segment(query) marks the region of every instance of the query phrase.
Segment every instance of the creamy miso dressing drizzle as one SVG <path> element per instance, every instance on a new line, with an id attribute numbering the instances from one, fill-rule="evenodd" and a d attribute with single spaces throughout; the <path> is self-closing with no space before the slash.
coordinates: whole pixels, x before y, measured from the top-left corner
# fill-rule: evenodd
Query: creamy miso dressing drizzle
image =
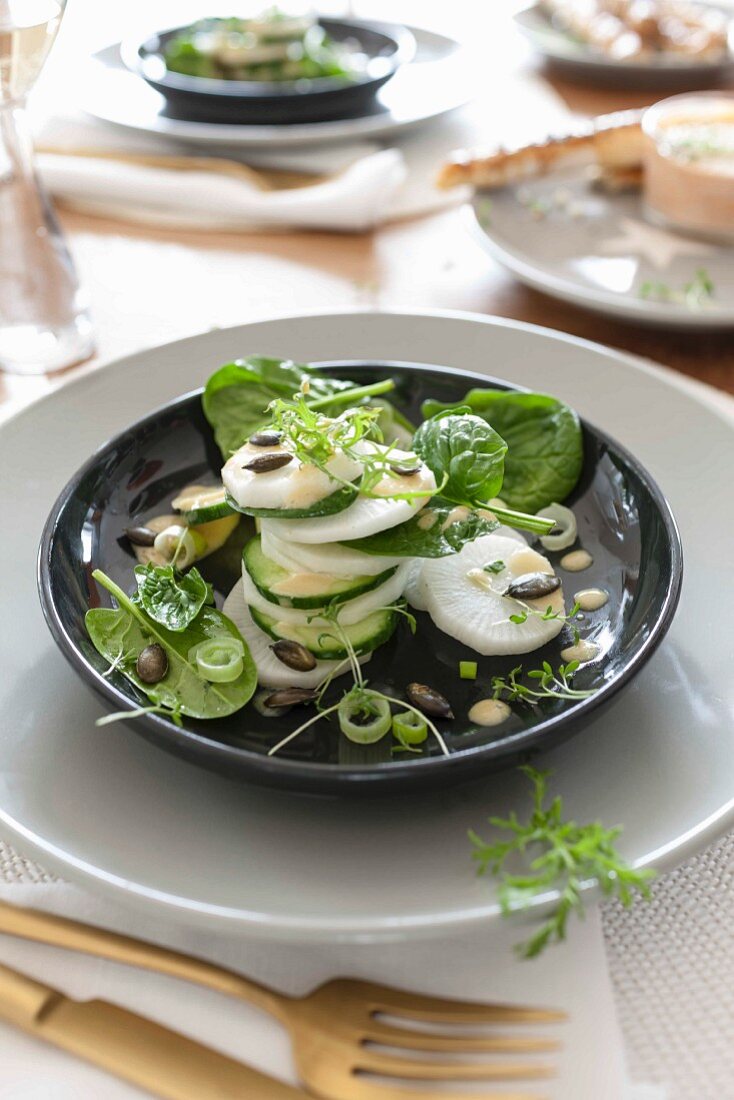
<path id="1" fill-rule="evenodd" d="M 501 724 L 511 716 L 512 712 L 508 704 L 499 699 L 487 698 L 478 701 L 470 709 L 468 715 L 470 721 L 480 726 L 493 726 Z"/>
<path id="2" fill-rule="evenodd" d="M 338 486 L 336 482 L 331 483 L 325 482 L 324 473 L 315 466 L 308 464 L 301 464 L 290 473 L 288 481 L 288 492 L 284 500 L 283 508 L 305 509 L 314 505 L 334 492 Z"/>
<path id="3" fill-rule="evenodd" d="M 465 573 L 467 579 L 478 587 L 490 591 L 497 591 L 492 584 L 492 578 L 484 569 L 478 568 L 472 568 Z"/>
<path id="4" fill-rule="evenodd" d="M 430 530 L 434 525 L 438 518 L 437 514 L 432 511 L 428 511 L 418 519 L 417 524 L 418 528 L 424 531 Z"/>
<path id="5" fill-rule="evenodd" d="M 569 572 L 575 572 L 582 571 L 590 567 L 593 563 L 593 559 L 590 553 L 583 549 L 578 549 L 565 554 L 560 560 L 560 567 Z"/>
<path id="6" fill-rule="evenodd" d="M 271 586 L 271 590 L 274 594 L 286 597 L 305 597 L 322 594 L 324 586 L 337 579 L 329 575 L 313 573 L 290 574 L 285 578 Z M 343 581 L 350 578 L 338 578 Z"/>
<path id="7" fill-rule="evenodd" d="M 387 497 L 400 494 L 405 494 L 434 489 L 435 481 L 430 471 L 426 465 L 422 464 L 415 473 L 407 475 L 387 474 L 373 487 L 372 492 L 377 495 Z"/>
<path id="8" fill-rule="evenodd" d="M 590 641 L 583 639 L 561 651 L 561 656 L 564 661 L 568 662 L 576 660 L 582 663 L 593 660 L 600 653 L 600 647 L 596 644 Z"/>
<path id="9" fill-rule="evenodd" d="M 459 505 L 453 508 L 448 514 L 441 527 L 441 531 L 444 531 L 455 523 L 463 521 L 469 516 L 470 510 L 468 507 Z"/>
<path id="10" fill-rule="evenodd" d="M 581 590 L 574 594 L 574 601 L 582 611 L 594 611 L 599 609 L 607 603 L 610 595 L 605 590 L 594 588 Z"/>
<path id="11" fill-rule="evenodd" d="M 528 573 L 539 572 L 546 574 L 553 574 L 553 568 L 546 558 L 533 549 L 526 547 L 513 552 L 507 562 L 507 566 L 511 573 L 517 577 Z"/>

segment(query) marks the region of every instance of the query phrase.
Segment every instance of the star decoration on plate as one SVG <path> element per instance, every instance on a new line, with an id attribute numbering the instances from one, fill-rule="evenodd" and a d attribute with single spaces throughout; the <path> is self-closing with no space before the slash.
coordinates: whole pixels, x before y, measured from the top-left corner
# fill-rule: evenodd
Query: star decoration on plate
<path id="1" fill-rule="evenodd" d="M 700 242 L 682 237 L 631 218 L 624 217 L 619 220 L 621 235 L 602 242 L 599 246 L 599 252 L 609 255 L 618 255 L 623 254 L 643 257 L 659 270 L 665 270 L 678 255 L 695 257 L 699 259 L 716 251 L 714 247 Z"/>

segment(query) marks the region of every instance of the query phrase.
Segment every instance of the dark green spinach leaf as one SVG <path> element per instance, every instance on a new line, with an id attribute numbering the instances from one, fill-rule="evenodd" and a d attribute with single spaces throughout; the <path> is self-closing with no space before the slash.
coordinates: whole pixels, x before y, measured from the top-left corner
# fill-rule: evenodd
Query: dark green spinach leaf
<path id="1" fill-rule="evenodd" d="M 373 555 L 438 558 L 459 552 L 465 544 L 481 536 L 492 533 L 499 525 L 497 519 L 488 511 L 459 508 L 451 501 L 435 496 L 421 511 L 400 525 L 357 540 L 345 541 L 343 545 Z"/>
<path id="2" fill-rule="evenodd" d="M 90 637 L 96 649 L 109 663 L 111 668 L 120 672 L 154 703 L 164 708 L 176 717 L 181 714 L 202 719 L 220 718 L 235 712 L 248 702 L 257 686 L 257 671 L 247 646 L 234 624 L 215 607 L 204 605 L 194 620 L 182 631 L 171 631 L 154 620 L 133 600 L 100 570 L 94 570 L 93 577 L 114 596 L 119 606 L 115 608 L 93 608 L 86 613 L 85 622 Z M 213 683 L 203 679 L 189 657 L 191 649 L 206 639 L 232 636 L 242 642 L 244 649 L 244 669 L 237 679 L 228 683 Z M 167 675 L 156 684 L 144 683 L 136 673 L 136 660 L 143 648 L 154 643 L 160 644 L 166 652 L 169 664 Z"/>
<path id="3" fill-rule="evenodd" d="M 556 398 L 545 394 L 508 392 L 490 389 L 471 389 L 461 404 L 491 424 L 508 445 L 501 496 L 512 507 L 533 513 L 553 502 L 561 502 L 572 492 L 580 477 L 583 464 L 583 440 L 579 419 L 574 410 Z M 428 399 L 422 406 L 423 415 L 432 417 L 454 407 Z"/>
<path id="4" fill-rule="evenodd" d="M 460 505 L 480 506 L 498 495 L 503 484 L 504 462 L 507 446 L 503 438 L 482 418 L 473 414 L 468 407 L 457 407 L 446 413 L 440 412 L 419 426 L 413 440 L 413 448 L 433 472 L 443 497 Z"/>
<path id="5" fill-rule="evenodd" d="M 173 565 L 161 566 L 150 563 L 135 567 L 135 574 L 138 586 L 138 602 L 152 619 L 173 631 L 183 631 L 195 619 L 204 605 L 213 603 L 213 594 L 211 586 L 207 584 L 196 567 L 183 574 L 174 569 Z"/>
<path id="6" fill-rule="evenodd" d="M 250 435 L 267 421 L 266 410 L 271 401 L 277 398 L 290 399 L 307 379 L 309 384 L 309 397 L 315 400 L 357 387 L 355 383 L 322 375 L 308 366 L 291 361 L 261 356 L 251 356 L 221 367 L 209 378 L 202 399 L 203 411 L 214 432 L 215 439 L 225 459 L 246 442 Z"/>

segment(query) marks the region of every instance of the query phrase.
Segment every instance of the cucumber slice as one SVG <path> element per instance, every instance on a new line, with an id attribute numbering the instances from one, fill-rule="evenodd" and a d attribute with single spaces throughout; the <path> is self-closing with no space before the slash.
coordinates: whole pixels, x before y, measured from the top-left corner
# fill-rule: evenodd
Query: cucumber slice
<path id="1" fill-rule="evenodd" d="M 346 658 L 347 652 L 339 636 L 328 626 L 302 626 L 281 621 L 250 606 L 249 611 L 253 620 L 259 628 L 275 639 L 287 639 L 299 642 L 319 659 L 336 660 Z M 389 639 L 397 626 L 398 612 L 383 609 L 374 612 L 358 623 L 342 628 L 358 656 L 372 651 Z"/>
<path id="2" fill-rule="evenodd" d="M 209 556 L 222 547 L 227 541 L 240 521 L 240 513 L 232 513 L 221 518 L 196 526 L 196 534 L 204 540 L 201 551 L 195 558 L 194 562 Z M 167 514 L 143 520 L 144 525 L 156 533 L 160 533 L 168 527 L 182 524 L 180 514 Z M 152 546 L 148 547 L 135 545 L 132 548 L 139 563 L 144 564 L 151 562 L 157 565 L 168 564 L 167 560 Z"/>
<path id="3" fill-rule="evenodd" d="M 332 515 L 346 509 L 356 498 L 358 494 L 358 486 L 343 486 L 331 494 L 304 508 L 293 508 L 287 509 L 244 507 L 238 505 L 230 494 L 226 493 L 226 501 L 233 511 L 237 511 L 251 516 L 278 519 L 305 519 Z"/>
<path id="4" fill-rule="evenodd" d="M 189 526 L 194 526 L 210 522 L 233 514 L 235 510 L 226 499 L 226 493 L 223 486 L 213 487 L 198 485 L 192 485 L 185 488 L 172 502 L 172 508 L 176 511 L 181 513 Z"/>
<path id="5" fill-rule="evenodd" d="M 381 585 L 395 573 L 395 567 L 374 576 L 365 575 L 341 577 L 325 573 L 315 573 L 305 569 L 300 573 L 292 573 L 268 559 L 262 551 L 261 539 L 258 535 L 248 542 L 243 551 L 243 560 L 245 568 L 254 585 L 265 599 L 274 604 L 289 608 L 309 609 L 322 608 L 334 598 L 344 601 L 353 599 Z"/>

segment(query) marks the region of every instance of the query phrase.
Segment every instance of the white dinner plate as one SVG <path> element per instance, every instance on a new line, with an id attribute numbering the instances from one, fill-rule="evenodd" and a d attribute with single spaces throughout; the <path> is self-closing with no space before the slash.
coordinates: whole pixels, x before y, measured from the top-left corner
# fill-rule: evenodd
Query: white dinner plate
<path id="1" fill-rule="evenodd" d="M 602 84 L 612 87 L 657 88 L 672 92 L 704 84 L 710 84 L 731 75 L 734 70 L 734 58 L 731 44 L 734 39 L 734 32 L 730 31 L 730 53 L 718 59 L 696 59 L 674 54 L 661 54 L 642 61 L 616 60 L 578 40 L 555 25 L 533 0 L 514 14 L 515 24 L 535 49 L 565 75 L 593 84 Z M 724 11 L 731 16 L 731 10 L 714 5 L 706 5 L 718 11 Z"/>
<path id="2" fill-rule="evenodd" d="M 118 42 L 98 52 L 90 61 L 88 70 L 80 82 L 79 106 L 88 114 L 102 121 L 128 129 L 204 146 L 213 145 L 246 148 L 283 148 L 330 142 L 369 140 L 402 131 L 441 116 L 463 105 L 472 94 L 462 48 L 452 39 L 424 29 L 411 27 L 417 46 L 415 59 L 401 69 L 378 93 L 374 109 L 370 114 L 351 119 L 287 125 L 241 125 L 186 121 L 166 117 L 164 97 L 122 65 Z"/>
<path id="3" fill-rule="evenodd" d="M 484 372 L 561 396 L 631 449 L 667 492 L 680 525 L 686 561 L 683 594 L 675 622 L 660 649 L 619 701 L 567 744 L 541 757 L 572 818 L 625 825 L 620 848 L 633 863 L 669 867 L 734 825 L 734 681 L 732 663 L 734 501 L 731 490 L 734 426 L 671 375 L 617 352 L 527 325 L 472 315 L 340 313 L 268 321 L 210 333 L 133 355 L 69 383 L 0 428 L 0 496 L 3 629 L 0 633 L 0 834 L 66 878 L 179 921 L 273 938 L 322 940 L 439 935 L 489 922 L 499 913 L 492 883 L 475 877 L 466 829 L 485 831 L 488 814 L 528 810 L 527 781 L 515 771 L 421 797 L 346 800 L 296 796 L 234 783 L 164 753 L 121 724 L 96 729 L 94 720 L 105 711 L 57 652 L 43 620 L 36 592 L 36 552 L 44 520 L 62 485 L 97 446 L 149 410 L 204 382 L 213 367 L 254 351 L 304 359 L 401 359 Z"/>
<path id="4" fill-rule="evenodd" d="M 596 189 L 582 168 L 574 168 L 494 191 L 476 194 L 468 209 L 470 223 L 480 244 L 523 283 L 550 295 L 597 312 L 625 320 L 682 329 L 718 329 L 734 327 L 734 248 L 710 243 L 659 227 L 646 218 L 640 192 L 609 194 Z M 711 281 L 712 294 L 697 297 L 695 290 L 702 277 Z"/>

